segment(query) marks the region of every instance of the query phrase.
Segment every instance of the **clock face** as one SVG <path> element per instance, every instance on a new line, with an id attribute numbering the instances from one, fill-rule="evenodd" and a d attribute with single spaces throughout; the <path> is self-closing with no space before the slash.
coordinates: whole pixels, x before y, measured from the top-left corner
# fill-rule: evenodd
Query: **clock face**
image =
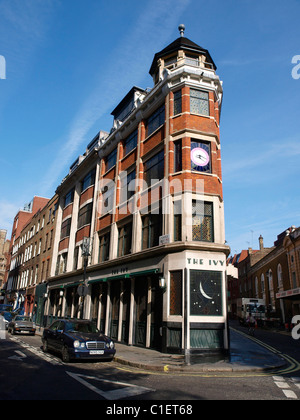
<path id="1" fill-rule="evenodd" d="M 191 152 L 191 159 L 194 164 L 201 167 L 208 165 L 210 159 L 209 155 L 206 150 L 203 149 L 198 147 L 199 148 L 194 148 Z"/>

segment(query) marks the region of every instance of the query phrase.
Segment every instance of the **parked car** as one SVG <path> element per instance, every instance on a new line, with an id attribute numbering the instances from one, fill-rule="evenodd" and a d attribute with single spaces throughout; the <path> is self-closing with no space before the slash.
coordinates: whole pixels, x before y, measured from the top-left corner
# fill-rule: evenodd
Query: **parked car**
<path id="1" fill-rule="evenodd" d="M 43 350 L 45 352 L 52 350 L 60 353 L 64 362 L 67 363 L 72 360 L 85 359 L 112 360 L 116 352 L 114 343 L 109 337 L 105 335 L 96 328 L 95 324 L 88 320 L 66 319 L 59 319 L 52 324 L 49 328 L 45 328 L 42 336 Z"/>
<path id="2" fill-rule="evenodd" d="M 17 315 L 12 320 L 8 325 L 8 332 L 12 334 L 21 333 L 28 333 L 31 335 L 35 335 L 36 330 L 36 326 L 35 324 L 29 316 Z"/>
<path id="3" fill-rule="evenodd" d="M 11 312 L 13 310 L 13 306 L 8 304 L 0 304 L 0 312 Z"/>
<path id="4" fill-rule="evenodd" d="M 13 316 L 11 312 L 7 312 L 3 311 L 5 312 L 1 312 L 2 317 L 3 316 L 5 324 L 5 329 L 8 330 L 8 326 L 9 322 L 11 322 L 13 318 Z"/>

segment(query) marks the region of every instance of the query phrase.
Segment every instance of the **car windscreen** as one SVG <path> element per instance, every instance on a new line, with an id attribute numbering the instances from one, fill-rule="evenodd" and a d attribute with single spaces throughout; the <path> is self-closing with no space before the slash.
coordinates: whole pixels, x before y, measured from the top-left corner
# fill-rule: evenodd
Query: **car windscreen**
<path id="1" fill-rule="evenodd" d="M 33 320 L 29 317 L 25 316 L 18 316 L 13 320 L 18 321 L 25 321 L 30 322 Z"/>
<path id="2" fill-rule="evenodd" d="M 96 324 L 90 323 L 84 323 L 76 322 L 68 321 L 70 322 L 66 322 L 65 331 L 68 332 L 72 332 L 91 333 L 98 333 L 99 331 L 95 325 Z"/>

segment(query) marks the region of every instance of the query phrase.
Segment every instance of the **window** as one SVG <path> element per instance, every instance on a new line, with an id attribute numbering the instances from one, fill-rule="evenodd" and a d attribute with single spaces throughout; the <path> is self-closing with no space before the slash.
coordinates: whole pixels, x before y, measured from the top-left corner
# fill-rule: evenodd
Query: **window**
<path id="1" fill-rule="evenodd" d="M 70 204 L 73 203 L 74 199 L 74 189 L 72 189 L 65 197 L 64 203 L 64 207 L 66 207 Z"/>
<path id="2" fill-rule="evenodd" d="M 143 250 L 149 248 L 160 245 L 159 244 L 159 238 L 162 234 L 162 214 L 149 214 L 145 216 L 144 216 L 142 220 L 142 248 Z"/>
<path id="3" fill-rule="evenodd" d="M 209 142 L 201 141 L 202 142 L 192 140 L 191 143 L 191 169 L 199 172 L 210 173 L 211 173 L 211 146 Z"/>
<path id="4" fill-rule="evenodd" d="M 174 241 L 181 241 L 182 239 L 182 208 L 181 201 L 175 201 L 174 204 Z"/>
<path id="5" fill-rule="evenodd" d="M 190 89 L 190 112 L 194 114 L 209 116 L 209 96 L 208 92 L 203 91 L 194 89 Z"/>
<path id="6" fill-rule="evenodd" d="M 122 172 L 128 176 L 121 177 L 121 184 L 120 199 L 120 203 L 123 203 L 130 199 L 135 193 L 135 184 L 136 174 L 135 170 L 127 174 L 126 172 Z"/>
<path id="7" fill-rule="evenodd" d="M 118 257 L 130 254 L 131 250 L 132 238 L 132 223 L 126 225 L 119 228 L 118 247 Z"/>
<path id="8" fill-rule="evenodd" d="M 192 241 L 201 241 L 212 242 L 214 241 L 213 226 L 213 203 L 209 203 L 198 200 L 193 200 L 192 205 Z"/>
<path id="9" fill-rule="evenodd" d="M 71 224 L 71 218 L 69 218 L 62 223 L 61 232 L 61 240 L 65 238 L 70 236 Z"/>
<path id="10" fill-rule="evenodd" d="M 78 229 L 82 228 L 82 227 L 91 223 L 92 215 L 93 203 L 89 203 L 83 207 L 79 210 L 78 221 Z"/>
<path id="11" fill-rule="evenodd" d="M 170 272 L 170 315 L 179 316 L 183 315 L 182 314 L 182 271 L 172 271 L 174 272 Z"/>
<path id="12" fill-rule="evenodd" d="M 99 263 L 102 262 L 107 261 L 109 258 L 110 237 L 110 233 L 108 233 L 100 237 L 99 238 Z"/>
<path id="13" fill-rule="evenodd" d="M 214 271 L 190 270 L 190 315 L 203 316 L 222 316 L 222 272 Z"/>
<path id="14" fill-rule="evenodd" d="M 149 117 L 147 123 L 147 136 L 151 135 L 152 133 L 162 125 L 165 123 L 165 106 L 163 105 Z"/>
<path id="15" fill-rule="evenodd" d="M 82 182 L 82 191 L 84 191 L 91 186 L 95 184 L 96 169 L 94 168 L 93 170 L 86 175 Z"/>
<path id="16" fill-rule="evenodd" d="M 174 116 L 180 114 L 182 111 L 182 95 L 181 90 L 179 90 L 174 93 Z"/>
<path id="17" fill-rule="evenodd" d="M 67 264 L 67 258 L 68 254 L 66 253 L 62 253 L 64 254 L 59 255 L 57 261 L 56 271 L 56 275 L 65 273 L 66 272 Z"/>
<path id="18" fill-rule="evenodd" d="M 75 247 L 74 253 L 73 264 L 73 271 L 77 270 L 78 263 L 79 251 L 79 247 L 77 247 L 79 246 Z"/>
<path id="19" fill-rule="evenodd" d="M 129 153 L 134 149 L 137 147 L 138 130 L 135 130 L 125 141 L 124 152 L 124 156 L 125 156 Z"/>
<path id="20" fill-rule="evenodd" d="M 283 281 L 282 268 L 281 264 L 278 264 L 277 270 L 278 284 L 278 288 L 279 290 L 283 290 Z"/>
<path id="21" fill-rule="evenodd" d="M 101 192 L 102 194 L 101 214 L 102 215 L 106 213 L 111 211 L 113 208 L 114 203 L 114 199 L 115 185 L 113 181 L 109 181 L 107 185 L 104 186 Z"/>
<path id="22" fill-rule="evenodd" d="M 182 141 L 180 140 L 174 142 L 174 173 L 182 171 Z"/>
<path id="23" fill-rule="evenodd" d="M 107 156 L 106 161 L 106 171 L 108 171 L 116 165 L 117 153 L 117 148 L 116 148 Z"/>
<path id="24" fill-rule="evenodd" d="M 151 182 L 152 180 L 156 180 L 158 181 L 164 178 L 164 151 L 162 151 L 144 163 L 144 180 L 146 181 L 147 187 L 151 187 Z"/>

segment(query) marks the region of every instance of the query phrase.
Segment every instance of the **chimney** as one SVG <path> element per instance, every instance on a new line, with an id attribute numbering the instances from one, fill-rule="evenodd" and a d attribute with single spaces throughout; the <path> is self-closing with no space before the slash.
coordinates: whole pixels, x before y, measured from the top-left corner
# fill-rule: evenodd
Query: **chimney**
<path id="1" fill-rule="evenodd" d="M 263 250 L 264 248 L 263 238 L 262 235 L 260 235 L 259 240 L 259 246 L 260 250 Z"/>

